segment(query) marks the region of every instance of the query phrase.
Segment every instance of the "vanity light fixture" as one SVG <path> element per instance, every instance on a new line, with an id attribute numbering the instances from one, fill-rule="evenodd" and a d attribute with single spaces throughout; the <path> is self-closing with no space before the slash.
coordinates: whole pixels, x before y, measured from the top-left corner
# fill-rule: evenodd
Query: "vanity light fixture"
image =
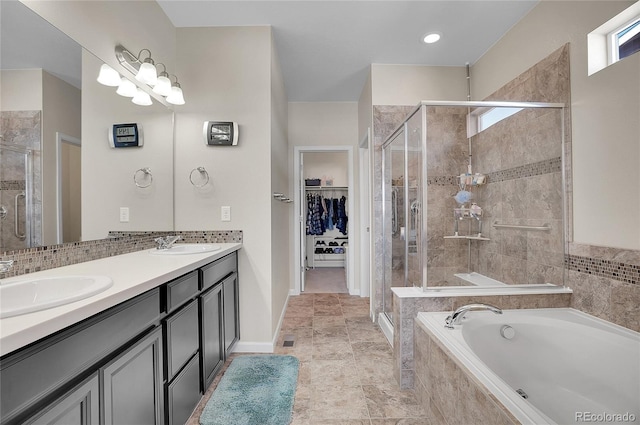
<path id="1" fill-rule="evenodd" d="M 136 80 L 153 87 L 153 92 L 166 97 L 166 102 L 176 105 L 181 105 L 185 104 L 184 96 L 180 85 L 176 77 L 176 81 L 172 84 L 171 80 L 164 64 L 158 62 L 158 65 L 162 65 L 163 71 L 158 74 L 155 63 L 151 57 L 151 52 L 147 49 L 142 49 L 136 56 L 121 45 L 115 47 L 115 54 L 120 64 L 134 75 Z M 141 59 L 143 52 L 147 52 L 149 57 Z"/>
<path id="2" fill-rule="evenodd" d="M 132 98 L 132 102 L 135 104 L 142 106 L 148 106 L 152 105 L 152 102 L 149 94 L 143 90 L 137 87 L 135 96 Z"/>
<path id="3" fill-rule="evenodd" d="M 137 93 L 137 89 L 136 85 L 125 77 L 120 77 L 120 83 L 116 92 L 118 94 L 125 97 L 134 97 Z"/>
<path id="4" fill-rule="evenodd" d="M 422 41 L 426 44 L 431 44 L 435 43 L 440 40 L 441 36 L 441 34 L 436 32 L 430 32 L 432 33 L 428 33 L 423 36 Z"/>
<path id="5" fill-rule="evenodd" d="M 108 65 L 106 64 L 102 64 L 100 69 L 98 78 L 97 79 L 98 82 L 106 86 L 116 87 L 120 85 L 121 81 L 119 73 Z"/>
<path id="6" fill-rule="evenodd" d="M 185 102 L 182 90 L 176 76 L 174 75 L 176 79 L 175 83 L 172 84 L 171 89 L 171 93 L 166 97 L 166 101 L 171 104 L 178 105 L 184 105 Z"/>

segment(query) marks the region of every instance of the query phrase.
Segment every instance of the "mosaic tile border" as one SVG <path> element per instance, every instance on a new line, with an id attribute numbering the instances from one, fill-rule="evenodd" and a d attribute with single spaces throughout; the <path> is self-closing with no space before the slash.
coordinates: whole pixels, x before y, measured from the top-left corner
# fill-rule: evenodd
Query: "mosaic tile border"
<path id="1" fill-rule="evenodd" d="M 492 183 L 529 177 L 553 173 L 562 171 L 562 161 L 561 157 L 555 158 L 508 169 L 492 172 L 487 175 L 488 183 Z M 427 186 L 458 186 L 458 180 L 457 176 L 435 176 L 427 178 Z"/>
<path id="2" fill-rule="evenodd" d="M 184 242 L 193 243 L 199 242 L 242 243 L 243 232 L 239 230 L 231 231 L 193 231 L 171 232 L 109 232 L 109 237 L 105 239 L 44 246 L 0 253 L 0 260 L 14 260 L 14 265 L 8 273 L 0 273 L 0 279 L 84 262 L 138 251 L 155 247 L 155 243 L 153 239 L 159 236 L 178 234 L 183 237 Z"/>
<path id="3" fill-rule="evenodd" d="M 567 254 L 565 257 L 565 267 L 569 270 L 611 279 L 632 284 L 640 285 L 640 265 L 629 264 L 605 259 L 601 259 Z"/>
<path id="4" fill-rule="evenodd" d="M 530 177 L 558 172 L 562 172 L 562 161 L 561 157 L 551 159 L 537 162 L 509 169 L 492 172 L 487 175 L 489 183 Z"/>
<path id="5" fill-rule="evenodd" d="M 4 181 L 0 181 L 0 190 L 25 190 L 26 188 L 26 184 L 25 180 L 2 180 Z"/>

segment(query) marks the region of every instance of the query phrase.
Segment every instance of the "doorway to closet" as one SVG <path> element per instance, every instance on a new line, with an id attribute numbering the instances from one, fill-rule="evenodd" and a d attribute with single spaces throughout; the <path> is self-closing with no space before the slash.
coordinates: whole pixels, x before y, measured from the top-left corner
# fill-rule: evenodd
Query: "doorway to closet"
<path id="1" fill-rule="evenodd" d="M 298 221 L 296 228 L 296 290 L 300 293 L 353 293 L 353 254 L 349 248 L 352 237 L 350 230 L 352 226 L 349 215 L 354 210 L 351 189 L 353 185 L 352 165 L 352 147 L 295 147 L 296 191 L 296 213 Z"/>

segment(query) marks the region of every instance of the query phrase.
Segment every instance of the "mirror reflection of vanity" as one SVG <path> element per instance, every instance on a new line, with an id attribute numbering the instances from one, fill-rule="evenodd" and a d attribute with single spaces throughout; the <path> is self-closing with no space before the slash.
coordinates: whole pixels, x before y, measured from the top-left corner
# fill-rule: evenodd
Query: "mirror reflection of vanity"
<path id="1" fill-rule="evenodd" d="M 1 1 L 2 78 L 0 84 L 2 118 L 0 162 L 0 252 L 35 246 L 104 238 L 110 230 L 173 230 L 173 112 L 158 102 L 146 107 L 131 104 L 130 99 L 117 95 L 114 88 L 101 85 L 95 81 L 102 61 L 18 1 Z M 144 131 L 146 144 L 142 147 L 117 149 L 109 147 L 108 130 L 113 124 L 137 122 Z M 121 220 L 121 208 L 129 209 L 129 221 Z"/>

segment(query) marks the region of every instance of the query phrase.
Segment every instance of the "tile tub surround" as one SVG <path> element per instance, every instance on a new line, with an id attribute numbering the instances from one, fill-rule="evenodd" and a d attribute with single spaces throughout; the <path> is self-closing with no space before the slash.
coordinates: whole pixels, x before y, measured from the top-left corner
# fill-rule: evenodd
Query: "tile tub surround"
<path id="1" fill-rule="evenodd" d="M 571 307 L 630 329 L 640 332 L 640 250 L 628 250 L 575 243 L 569 243 L 569 254 L 566 258 L 566 266 L 568 270 L 567 286 L 571 287 L 574 292 L 571 301 Z"/>
<path id="2" fill-rule="evenodd" d="M 0 273 L 0 279 L 84 262 L 127 253 L 138 251 L 155 247 L 154 237 L 178 234 L 182 237 L 181 243 L 242 243 L 242 230 L 233 231 L 191 231 L 169 232 L 110 232 L 108 238 L 104 239 L 43 246 L 0 253 L 0 260 L 14 260 L 14 265 L 8 273 Z"/>
<path id="3" fill-rule="evenodd" d="M 571 301 L 571 292 L 548 294 L 522 294 L 514 293 L 507 295 L 487 295 L 483 296 L 470 294 L 461 296 L 447 296 L 441 292 L 430 296 L 424 293 L 418 288 L 403 288 L 402 296 L 397 295 L 398 291 L 394 289 L 393 301 L 394 323 L 394 335 L 393 360 L 394 376 L 402 389 L 408 389 L 415 388 L 415 379 L 416 365 L 414 353 L 414 320 L 419 312 L 452 311 L 461 306 L 474 303 L 484 303 L 491 304 L 503 309 L 548 308 L 570 307 Z M 415 297 L 408 293 L 413 290 L 417 291 Z M 531 292 L 537 292 L 532 287 Z M 472 291 L 481 291 L 477 288 Z"/>
<path id="4" fill-rule="evenodd" d="M 498 402 L 482 384 L 478 382 L 466 368 L 458 363 L 448 350 L 426 329 L 415 321 L 413 325 L 415 337 L 414 346 L 416 361 L 415 391 L 429 417 L 432 425 L 474 424 L 479 425 L 498 425 L 519 424 L 516 418 Z"/>

